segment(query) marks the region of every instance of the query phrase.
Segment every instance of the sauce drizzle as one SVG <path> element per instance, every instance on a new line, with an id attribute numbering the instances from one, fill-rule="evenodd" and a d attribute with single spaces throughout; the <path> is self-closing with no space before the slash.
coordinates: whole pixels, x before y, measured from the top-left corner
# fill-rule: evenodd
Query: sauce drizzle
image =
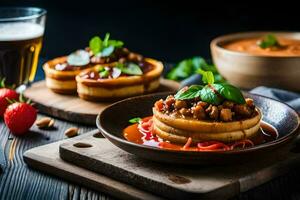
<path id="1" fill-rule="evenodd" d="M 267 123 L 262 121 L 260 131 L 257 137 L 251 139 L 251 140 L 247 139 L 231 143 L 226 144 L 221 142 L 215 141 L 208 141 L 199 143 L 196 145 L 192 145 L 191 137 L 185 145 L 178 144 L 174 144 L 168 141 L 165 141 L 156 135 L 153 129 L 152 120 L 152 115 L 144 118 L 138 123 L 131 125 L 127 127 L 123 130 L 123 134 L 126 140 L 135 143 L 150 146 L 159 148 L 172 150 L 193 151 L 220 151 L 246 148 L 265 143 L 271 141 L 278 139 L 278 133 L 276 129 L 271 125 Z"/>

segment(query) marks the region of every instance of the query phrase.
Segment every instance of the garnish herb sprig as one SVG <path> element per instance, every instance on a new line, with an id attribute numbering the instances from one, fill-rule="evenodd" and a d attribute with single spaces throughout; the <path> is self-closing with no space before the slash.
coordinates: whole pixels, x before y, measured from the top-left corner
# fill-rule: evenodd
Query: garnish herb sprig
<path id="1" fill-rule="evenodd" d="M 257 45 L 261 48 L 263 49 L 275 47 L 279 47 L 281 46 L 277 39 L 275 35 L 271 34 L 266 35 L 263 39 L 259 40 L 258 39 Z"/>
<path id="2" fill-rule="evenodd" d="M 237 88 L 227 83 L 214 83 L 214 76 L 212 72 L 210 71 L 204 71 L 200 69 L 200 70 L 197 71 L 202 75 L 202 81 L 207 84 L 203 86 L 199 85 L 193 85 L 188 88 L 184 88 L 177 93 L 174 97 L 179 100 L 186 100 L 200 97 L 202 101 L 212 104 L 217 105 L 219 105 L 224 99 L 232 101 L 239 104 L 244 104 L 245 100 L 240 90 Z"/>
<path id="3" fill-rule="evenodd" d="M 120 69 L 122 73 L 130 75 L 142 75 L 143 73 L 140 67 L 136 63 L 130 62 L 128 63 L 118 63 L 116 67 Z"/>
<path id="4" fill-rule="evenodd" d="M 139 123 L 142 119 L 140 117 L 136 117 L 131 119 L 130 118 L 129 123 L 136 124 L 134 123 Z"/>
<path id="5" fill-rule="evenodd" d="M 121 41 L 117 40 L 110 40 L 110 34 L 108 33 L 107 32 L 103 40 L 98 36 L 94 36 L 89 42 L 89 47 L 95 56 L 104 57 L 110 56 L 114 51 L 117 48 L 119 48 L 123 46 L 125 44 Z"/>
<path id="6" fill-rule="evenodd" d="M 206 71 L 210 71 L 213 73 L 214 77 L 216 83 L 225 82 L 227 82 L 225 80 L 218 72 L 215 65 L 209 63 L 203 58 L 199 56 L 196 56 L 192 58 L 185 59 L 180 62 L 174 67 L 172 69 L 167 75 L 167 78 L 173 80 L 180 81 L 189 77 L 194 74 L 196 74 L 199 69 Z"/>

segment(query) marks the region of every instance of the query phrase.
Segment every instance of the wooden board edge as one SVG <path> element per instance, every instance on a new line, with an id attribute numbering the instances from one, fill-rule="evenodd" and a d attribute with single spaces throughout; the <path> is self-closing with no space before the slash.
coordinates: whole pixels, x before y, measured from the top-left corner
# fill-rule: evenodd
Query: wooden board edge
<path id="1" fill-rule="evenodd" d="M 74 113 L 69 111 L 65 111 L 57 108 L 51 107 L 51 111 L 49 111 L 50 108 L 44 105 L 34 102 L 35 103 L 35 107 L 39 110 L 38 111 L 44 114 L 50 115 L 57 118 L 65 120 L 69 122 L 77 123 L 81 124 L 90 125 L 96 126 L 96 121 L 97 115 L 90 114 L 86 114 L 85 113 L 83 118 L 82 115 L 84 114 L 79 113 Z M 50 113 L 52 114 L 49 114 Z"/>
<path id="2" fill-rule="evenodd" d="M 23 156 L 24 160 L 28 166 L 38 170 L 66 180 L 80 185 L 86 187 L 90 188 L 96 191 L 102 192 L 120 199 L 133 199 L 140 200 L 144 199 L 155 200 L 161 200 L 164 198 L 156 196 L 152 194 L 138 189 L 134 187 L 118 181 L 112 179 L 103 175 L 78 167 L 66 162 L 59 158 L 58 151 L 58 145 L 64 141 L 59 141 L 57 142 L 37 147 L 26 151 Z M 51 148 L 56 147 L 57 149 L 57 159 L 53 159 L 53 165 L 49 164 L 49 158 L 46 158 L 37 154 L 40 150 L 47 147 Z M 83 173 L 88 174 L 88 177 L 85 177 L 78 175 Z M 68 170 L 63 170 L 64 167 L 68 167 Z"/>
<path id="3" fill-rule="evenodd" d="M 240 194 L 240 184 L 237 178 L 236 180 L 233 180 L 227 184 L 222 185 L 221 187 L 216 187 L 215 189 L 209 190 L 203 193 L 196 193 L 192 191 L 187 191 L 176 188 L 173 189 L 173 194 L 177 194 L 171 198 L 174 199 L 195 199 L 193 198 L 200 199 L 227 199 L 231 198 Z M 80 157 L 73 151 L 68 148 L 68 147 L 73 146 L 74 143 L 81 142 L 85 143 L 84 141 L 79 139 L 75 140 L 64 142 L 59 145 L 59 151 L 61 159 L 66 160 L 64 161 L 69 162 L 77 165 L 90 171 L 94 171 L 96 173 L 102 173 L 101 170 L 96 169 L 91 166 L 87 166 L 85 161 L 81 158 L 86 156 L 82 154 L 82 157 Z M 122 182 L 124 180 L 117 176 L 115 177 L 111 177 Z M 87 135 L 84 139 L 88 138 L 86 137 L 91 137 L 91 135 Z M 74 160 L 75 156 L 77 158 L 75 162 Z M 106 167 L 107 164 L 102 165 Z M 152 192 L 154 191 L 150 191 L 148 192 Z"/>

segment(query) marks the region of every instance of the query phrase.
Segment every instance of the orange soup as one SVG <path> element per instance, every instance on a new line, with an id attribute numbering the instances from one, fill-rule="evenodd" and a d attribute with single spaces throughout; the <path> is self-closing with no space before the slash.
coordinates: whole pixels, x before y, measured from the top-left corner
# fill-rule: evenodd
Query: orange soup
<path id="1" fill-rule="evenodd" d="M 265 48 L 261 48 L 258 44 L 258 42 L 263 38 L 251 38 L 236 40 L 223 45 L 223 47 L 229 50 L 235 51 L 242 52 L 254 55 L 268 56 L 281 57 L 287 57 L 300 56 L 300 40 L 282 37 L 276 37 L 280 45 L 279 47 Z"/>

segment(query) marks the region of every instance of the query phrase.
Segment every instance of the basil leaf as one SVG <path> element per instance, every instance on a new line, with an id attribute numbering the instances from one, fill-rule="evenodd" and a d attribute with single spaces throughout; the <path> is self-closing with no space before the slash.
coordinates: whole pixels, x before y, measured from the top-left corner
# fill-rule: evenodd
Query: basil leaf
<path id="1" fill-rule="evenodd" d="M 111 46 L 104 48 L 101 52 L 101 57 L 107 57 L 111 55 L 114 51 L 115 48 L 112 46 Z"/>
<path id="2" fill-rule="evenodd" d="M 167 78 L 173 80 L 179 81 L 185 79 L 194 74 L 196 74 L 199 69 L 201 69 L 205 71 L 211 71 L 215 77 L 215 82 L 224 82 L 226 81 L 222 78 L 220 78 L 221 77 L 217 70 L 215 65 L 211 64 L 209 64 L 201 57 L 197 56 L 195 57 L 183 60 L 180 62 L 174 67 L 173 67 L 167 75 Z M 220 76 L 219 77 L 219 78 L 216 78 L 216 76 Z"/>
<path id="3" fill-rule="evenodd" d="M 99 74 L 101 78 L 107 78 L 109 75 L 109 71 L 107 70 L 105 70 L 99 73 Z"/>
<path id="4" fill-rule="evenodd" d="M 173 80 L 181 80 L 186 78 L 193 74 L 193 68 L 192 66 L 193 64 L 191 59 L 187 59 L 182 61 L 177 65 L 167 74 L 167 78 Z"/>
<path id="5" fill-rule="evenodd" d="M 194 57 L 191 59 L 193 70 L 196 71 L 199 69 L 204 68 L 207 64 L 205 60 L 206 59 L 204 59 L 201 57 Z"/>
<path id="6" fill-rule="evenodd" d="M 209 84 L 213 84 L 214 82 L 214 76 L 212 72 L 210 71 L 205 71 L 201 69 L 200 68 L 197 72 L 201 74 L 202 76 L 202 81 L 205 83 Z"/>
<path id="7" fill-rule="evenodd" d="M 200 97 L 200 93 L 202 88 L 204 87 L 200 85 L 193 85 L 191 86 L 187 89 L 184 88 L 175 94 L 174 98 L 179 100 L 183 100 L 192 99 L 198 97 Z"/>
<path id="8" fill-rule="evenodd" d="M 93 53 L 95 55 L 101 51 L 102 47 L 102 41 L 100 37 L 96 36 L 92 38 L 89 42 L 89 47 Z"/>
<path id="9" fill-rule="evenodd" d="M 84 50 L 77 50 L 77 51 L 71 54 L 67 57 L 67 61 L 69 65 L 76 66 L 82 66 L 87 65 L 90 61 L 90 56 L 88 52 Z"/>
<path id="10" fill-rule="evenodd" d="M 135 123 L 139 123 L 142 119 L 138 117 L 134 118 L 133 118 L 129 120 L 129 122 L 135 124 Z"/>
<path id="11" fill-rule="evenodd" d="M 221 96 L 214 92 L 212 88 L 211 89 L 209 85 L 207 85 L 201 90 L 200 94 L 201 100 L 208 103 L 212 104 L 219 105 L 222 101 L 223 100 Z"/>
<path id="12" fill-rule="evenodd" d="M 121 41 L 117 40 L 109 40 L 108 42 L 108 46 L 114 46 L 115 48 L 119 48 L 123 46 L 125 44 Z"/>
<path id="13" fill-rule="evenodd" d="M 103 41 L 103 45 L 104 47 L 108 47 L 108 42 L 110 37 L 110 33 L 106 33 L 105 37 Z"/>
<path id="14" fill-rule="evenodd" d="M 105 69 L 103 66 L 99 65 L 97 65 L 97 71 L 100 72 L 104 71 Z"/>
<path id="15" fill-rule="evenodd" d="M 240 104 L 244 104 L 245 102 L 245 100 L 240 90 L 237 88 L 229 84 L 224 83 L 222 84 L 214 84 L 212 85 L 218 93 L 226 99 L 234 102 Z"/>
<path id="16" fill-rule="evenodd" d="M 119 64 L 117 66 L 122 72 L 122 73 L 130 75 L 142 75 L 143 73 L 141 69 L 137 64 L 133 63 L 129 62 L 131 63 L 125 64 L 127 65 Z"/>
<path id="17" fill-rule="evenodd" d="M 102 57 L 100 56 L 106 57 L 111 55 L 115 49 L 115 48 L 119 48 L 123 46 L 125 44 L 121 41 L 115 40 L 110 40 L 110 33 L 106 33 L 105 38 L 104 36 L 103 42 L 100 37 L 96 36 L 92 38 L 89 42 L 89 46 L 91 50 L 95 56 Z"/>
<path id="18" fill-rule="evenodd" d="M 276 37 L 272 34 L 270 34 L 266 35 L 261 41 L 260 39 L 257 43 L 259 47 L 263 49 L 271 47 L 279 47 L 280 45 Z"/>

